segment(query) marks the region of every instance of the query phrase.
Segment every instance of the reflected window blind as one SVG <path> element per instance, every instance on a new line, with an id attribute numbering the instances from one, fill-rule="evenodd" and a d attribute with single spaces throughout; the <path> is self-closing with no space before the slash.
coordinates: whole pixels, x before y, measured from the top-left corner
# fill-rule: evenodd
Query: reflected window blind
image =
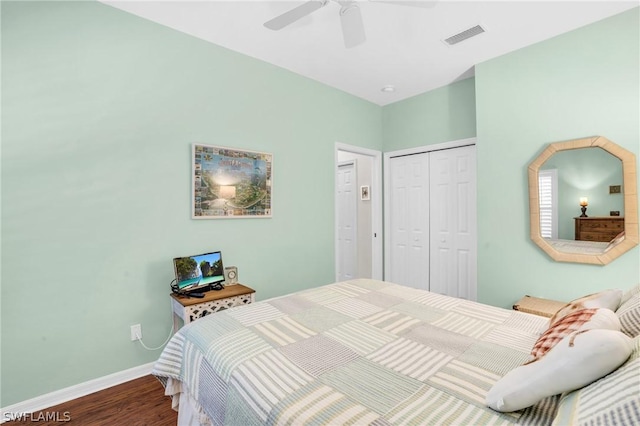
<path id="1" fill-rule="evenodd" d="M 557 169 L 551 169 L 547 170 L 540 170 L 538 174 L 539 178 L 539 192 L 540 214 L 540 221 L 541 237 L 548 238 L 558 239 L 558 233 L 557 192 Z"/>

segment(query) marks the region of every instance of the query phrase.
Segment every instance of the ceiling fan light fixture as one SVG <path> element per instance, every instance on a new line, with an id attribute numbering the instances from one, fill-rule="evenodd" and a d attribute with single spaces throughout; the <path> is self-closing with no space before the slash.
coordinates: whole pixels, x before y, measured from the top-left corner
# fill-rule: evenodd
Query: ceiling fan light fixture
<path id="1" fill-rule="evenodd" d="M 342 6 L 339 13 L 342 15 L 348 12 L 353 9 L 359 9 L 359 7 L 355 2 L 351 1 L 349 2 L 339 2 Z"/>

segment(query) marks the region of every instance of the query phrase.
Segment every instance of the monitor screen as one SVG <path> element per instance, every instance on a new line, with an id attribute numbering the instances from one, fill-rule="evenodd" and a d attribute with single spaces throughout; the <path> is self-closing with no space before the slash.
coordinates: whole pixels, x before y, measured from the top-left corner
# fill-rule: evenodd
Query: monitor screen
<path id="1" fill-rule="evenodd" d="M 213 287 L 216 284 L 224 282 L 224 269 L 220 251 L 185 257 L 173 258 L 176 279 L 179 290 L 188 291 L 203 290 L 209 286 Z"/>

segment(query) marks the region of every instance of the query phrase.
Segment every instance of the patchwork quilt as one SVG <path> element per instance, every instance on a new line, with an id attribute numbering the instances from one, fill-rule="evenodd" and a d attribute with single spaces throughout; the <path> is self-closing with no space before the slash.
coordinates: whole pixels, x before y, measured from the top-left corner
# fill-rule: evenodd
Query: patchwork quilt
<path id="1" fill-rule="evenodd" d="M 485 394 L 500 377 L 528 360 L 531 349 L 549 319 L 521 312 L 503 309 L 381 281 L 362 279 L 332 284 L 220 312 L 186 325 L 172 338 L 154 367 L 153 373 L 166 385 L 168 378 L 179 381 L 214 425 L 338 424 L 410 425 L 550 424 L 556 412 L 558 397 L 550 397 L 531 407 L 515 413 L 498 413 L 485 406 Z"/>

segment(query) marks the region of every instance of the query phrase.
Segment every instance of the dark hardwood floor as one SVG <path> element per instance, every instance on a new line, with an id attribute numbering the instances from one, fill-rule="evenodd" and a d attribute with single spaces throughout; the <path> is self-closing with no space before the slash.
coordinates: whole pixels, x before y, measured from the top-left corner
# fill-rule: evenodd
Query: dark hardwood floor
<path id="1" fill-rule="evenodd" d="M 20 425 L 56 425 L 69 424 L 79 426 L 110 426 L 114 425 L 157 426 L 175 426 L 177 422 L 177 413 L 171 409 L 171 401 L 169 397 L 164 395 L 164 389 L 160 382 L 153 376 L 146 376 L 58 405 L 31 414 L 31 419 L 10 422 L 4 423 L 11 426 Z"/>

